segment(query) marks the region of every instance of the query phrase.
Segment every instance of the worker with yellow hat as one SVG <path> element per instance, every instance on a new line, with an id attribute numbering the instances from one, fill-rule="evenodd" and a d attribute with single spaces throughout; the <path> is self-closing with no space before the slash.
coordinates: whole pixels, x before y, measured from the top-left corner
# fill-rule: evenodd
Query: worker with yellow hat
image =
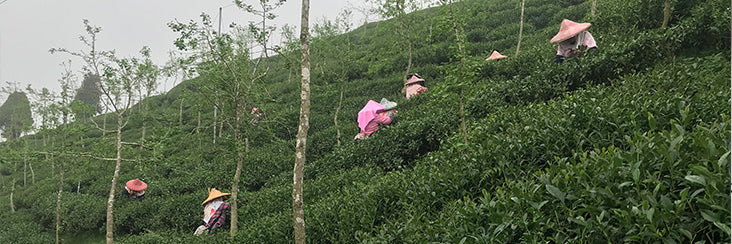
<path id="1" fill-rule="evenodd" d="M 222 228 L 226 223 L 226 219 L 227 217 L 224 211 L 231 209 L 231 204 L 224 201 L 232 194 L 228 193 L 224 193 L 214 188 L 208 188 L 208 198 L 202 202 L 202 206 L 204 206 L 204 214 L 203 219 L 204 225 L 199 226 L 194 234 L 197 235 L 203 234 L 207 230 L 209 235 L 213 234 L 216 230 Z"/>

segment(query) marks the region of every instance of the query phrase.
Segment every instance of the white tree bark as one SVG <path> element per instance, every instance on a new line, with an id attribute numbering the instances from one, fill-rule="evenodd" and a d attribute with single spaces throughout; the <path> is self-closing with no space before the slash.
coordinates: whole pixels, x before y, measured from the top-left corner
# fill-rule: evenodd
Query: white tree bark
<path id="1" fill-rule="evenodd" d="M 661 28 L 666 28 L 668 24 L 670 17 L 670 0 L 666 0 L 664 3 L 664 8 L 663 10 L 664 16 Z"/>
<path id="2" fill-rule="evenodd" d="M 301 36 L 300 34 L 302 59 L 301 64 L 302 81 L 301 88 L 301 105 L 299 126 L 298 130 L 295 155 L 296 157 L 293 172 L 293 217 L 294 235 L 295 243 L 300 244 L 304 244 L 306 240 L 303 199 L 303 177 L 304 165 L 306 162 L 306 144 L 309 125 L 310 95 L 310 69 L 309 46 L 309 0 L 303 0 L 301 12 Z"/>
<path id="3" fill-rule="evenodd" d="M 591 15 L 594 16 L 596 12 L 596 0 L 592 0 L 591 9 Z"/>
<path id="4" fill-rule="evenodd" d="M 524 16 L 524 12 L 525 0 L 522 0 L 521 3 L 520 25 L 519 32 L 518 41 L 515 55 L 517 56 L 519 53 L 519 51 L 522 39 L 523 24 Z"/>
<path id="5" fill-rule="evenodd" d="M 60 229 L 60 224 L 61 220 L 60 216 L 61 206 L 62 193 L 63 189 L 63 180 L 64 176 L 63 167 L 63 163 L 60 163 L 59 168 L 59 187 L 57 196 L 56 213 L 56 244 L 60 243 L 60 237 L 59 239 Z"/>
<path id="6" fill-rule="evenodd" d="M 12 184 L 11 192 L 9 197 L 10 203 L 11 212 L 15 212 L 15 209 L 13 199 L 14 192 L 15 186 L 15 179 L 13 176 L 12 180 L 11 184 Z"/>
<path id="7" fill-rule="evenodd" d="M 113 244 L 113 209 L 116 184 L 117 182 L 121 165 L 121 159 L 122 161 L 121 152 L 122 146 L 121 135 L 123 124 L 123 115 L 120 113 L 118 113 L 117 117 L 118 127 L 117 125 L 116 148 L 117 150 L 116 163 L 109 194 L 107 204 L 106 219 L 106 244 Z"/>

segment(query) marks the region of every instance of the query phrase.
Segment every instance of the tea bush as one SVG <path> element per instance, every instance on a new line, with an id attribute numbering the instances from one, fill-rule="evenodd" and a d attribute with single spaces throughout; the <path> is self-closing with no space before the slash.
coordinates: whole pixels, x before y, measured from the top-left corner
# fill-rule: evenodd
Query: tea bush
<path id="1" fill-rule="evenodd" d="M 647 241 L 667 237 L 679 240 L 708 238 L 710 242 L 729 241 L 729 235 L 723 231 L 728 219 L 721 218 L 728 210 L 719 211 L 729 205 L 729 195 L 719 193 L 728 191 L 729 137 L 729 109 L 722 98 L 729 88 L 727 72 L 698 71 L 683 84 L 668 78 L 676 75 L 659 66 L 652 74 L 629 77 L 618 87 L 592 89 L 543 105 L 503 110 L 489 117 L 485 127 L 475 128 L 473 141 L 479 144 L 462 151 L 434 153 L 428 160 L 433 162 L 416 166 L 412 176 L 459 174 L 444 184 L 467 192 L 444 189 L 432 196 L 429 190 L 403 185 L 407 189 L 419 189 L 425 196 L 407 206 L 392 203 L 391 207 L 405 210 L 398 220 L 368 231 L 361 230 L 358 238 L 376 241 L 423 242 L 427 241 L 458 242 L 463 239 L 479 242 L 514 242 L 587 240 L 590 236 L 602 239 Z M 658 207 L 669 202 L 660 197 L 665 194 L 676 194 L 703 178 L 689 175 L 704 175 L 713 179 L 715 189 L 698 190 L 696 195 L 709 190 L 716 200 L 702 202 L 707 206 L 718 205 L 700 217 L 693 211 L 672 211 L 679 218 L 672 220 L 666 217 L 644 221 L 654 211 L 665 217 L 670 213 L 650 209 L 649 205 Z M 697 67 L 707 67 L 711 71 L 729 64 L 720 55 L 711 58 L 687 60 L 678 70 L 690 71 Z M 613 216 L 636 216 L 621 212 L 610 213 L 607 206 L 624 206 L 626 212 L 633 208 L 618 201 L 634 202 L 639 217 L 622 217 L 592 228 L 586 227 L 588 221 Z M 696 114 L 688 107 L 679 105 L 694 103 L 712 113 Z M 452 195 L 451 202 L 440 210 L 439 196 Z M 443 184 L 421 182 L 413 179 L 403 182 L 412 182 L 419 186 L 438 186 Z M 698 98 L 718 96 L 717 100 L 696 104 Z M 680 91 L 691 92 L 689 97 L 678 96 Z M 590 172 L 617 177 L 611 180 Z M 596 154 L 608 154 L 602 159 L 593 159 Z M 402 190 L 403 198 L 409 198 L 409 190 Z M 471 158 L 460 159 L 460 152 L 468 154 Z M 659 235 L 658 228 L 663 228 L 668 235 Z M 656 120 L 652 115 L 663 115 L 664 119 Z M 566 208 L 567 202 L 572 202 L 575 208 Z M 613 160 L 619 160 L 620 165 L 608 164 Z M 423 167 L 432 169 L 424 172 L 416 172 Z M 695 166 L 699 162 L 706 162 L 702 168 Z M 625 186 L 636 186 L 630 192 Z M 683 226 L 682 230 L 667 226 Z M 697 87 L 701 84 L 711 84 L 707 87 Z M 692 239 L 686 232 L 695 233 Z M 669 88 L 656 90 L 649 87 Z M 639 110 L 638 102 L 645 105 Z M 549 180 L 562 181 L 561 185 Z M 439 212 L 428 210 L 437 207 Z M 613 186 L 617 189 L 602 189 Z"/>
<path id="2" fill-rule="evenodd" d="M 444 82 L 454 69 L 454 33 L 439 30 L 441 10 L 435 7 L 413 13 L 420 23 L 415 26 L 413 71 L 427 79 L 428 92 L 406 101 L 399 94 L 407 55 L 392 36 L 395 24 L 389 21 L 372 22 L 342 36 L 358 45 L 350 60 L 347 82 L 335 82 L 332 74 L 319 73 L 335 63 L 320 63 L 313 71 L 311 119 L 304 192 L 307 233 L 309 242 L 580 242 L 729 241 L 729 172 L 729 60 L 729 4 L 721 1 L 674 1 L 670 27 L 658 30 L 659 1 L 610 1 L 599 4 L 597 15 L 588 17 L 589 1 L 531 1 L 527 3 L 521 53 L 495 62 L 482 61 L 494 49 L 511 55 L 517 32 L 518 3 L 503 1 L 477 0 L 457 2 L 466 20 L 469 78 L 463 86 L 469 144 L 461 141 L 459 105 L 453 84 Z M 213 145 L 211 141 L 213 113 L 207 103 L 193 101 L 201 97 L 185 96 L 195 78 L 164 95 L 149 98 L 148 103 L 160 106 L 152 115 L 143 148 L 125 147 L 123 162 L 117 194 L 126 180 L 140 178 L 149 183 L 146 201 L 115 200 L 115 239 L 122 243 L 215 243 L 229 241 L 228 233 L 197 237 L 191 233 L 201 222 L 201 201 L 207 197 L 206 188 L 228 189 L 237 159 L 229 125 Z M 264 92 L 255 96 L 254 102 L 267 113 L 267 121 L 256 125 L 243 124 L 251 146 L 245 156 L 239 196 L 241 204 L 237 242 L 249 243 L 292 242 L 291 185 L 294 141 L 299 113 L 299 94 L 296 64 L 276 57 Z M 113 163 L 73 155 L 81 153 L 105 156 L 114 155 L 113 138 L 93 128 L 91 122 L 65 126 L 61 137 L 49 140 L 60 147 L 41 147 L 44 133 L 27 137 L 38 149 L 64 151 L 65 175 L 61 231 L 71 234 L 102 233 Z M 21 187 L 23 167 L 10 163 L 22 162 L 22 142 L 9 142 L 0 147 L 1 205 L 8 206 L 9 182 L 14 179 L 17 213 L 1 215 L 12 223 L 0 226 L 0 242 L 45 243 L 52 241 L 58 170 L 40 154 L 31 156 L 37 175 L 36 183 Z M 594 23 L 590 30 L 601 46 L 595 53 L 556 64 L 551 62 L 556 46 L 548 42 L 563 18 Z M 355 116 L 366 101 L 383 97 L 399 103 L 398 123 L 383 127 L 368 140 L 355 142 L 350 139 L 358 130 Z M 333 117 L 341 86 L 346 88 L 338 118 L 343 146 L 337 147 Z M 140 120 L 134 119 L 124 133 L 125 140 L 135 141 L 141 137 Z M 21 229 L 40 234 L 32 236 L 12 235 Z M 183 122 L 177 119 L 183 102 Z"/>
<path id="3" fill-rule="evenodd" d="M 3 223 L 0 227 L 0 242 L 5 243 L 50 243 L 54 242 L 54 238 L 52 234 L 44 231 L 44 227 L 34 221 L 33 217 L 24 210 L 19 210 L 15 212 L 5 211 L 0 215 L 3 219 Z"/>

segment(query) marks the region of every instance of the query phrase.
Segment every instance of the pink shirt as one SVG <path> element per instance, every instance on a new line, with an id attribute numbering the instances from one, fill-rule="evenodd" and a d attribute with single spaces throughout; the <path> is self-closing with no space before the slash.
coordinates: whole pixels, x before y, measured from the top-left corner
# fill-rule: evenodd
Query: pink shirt
<path id="1" fill-rule="evenodd" d="M 383 124 L 384 125 L 388 125 L 392 122 L 391 118 L 383 113 L 381 113 L 376 115 L 376 117 L 369 122 L 361 133 L 364 133 L 370 135 L 379 129 L 379 125 Z"/>
<path id="2" fill-rule="evenodd" d="M 579 52 L 579 46 L 584 46 L 588 49 L 590 48 L 597 47 L 596 43 L 594 39 L 590 33 L 585 30 L 577 35 L 577 39 L 576 43 L 572 44 L 565 41 L 559 43 L 557 50 L 557 55 L 565 57 L 570 57 Z"/>

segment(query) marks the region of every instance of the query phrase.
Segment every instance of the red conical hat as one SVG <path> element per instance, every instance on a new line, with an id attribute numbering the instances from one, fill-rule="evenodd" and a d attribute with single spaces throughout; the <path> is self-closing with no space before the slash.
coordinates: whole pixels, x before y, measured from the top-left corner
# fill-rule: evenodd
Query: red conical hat
<path id="1" fill-rule="evenodd" d="M 592 23 L 577 23 L 567 19 L 564 19 L 561 24 L 559 32 L 550 40 L 550 43 L 554 43 L 563 41 L 572 37 L 576 35 L 590 27 Z"/>
<path id="2" fill-rule="evenodd" d="M 136 191 L 141 191 L 146 189 L 148 184 L 138 179 L 128 181 L 127 183 L 126 181 L 126 187 L 131 190 Z"/>
<path id="3" fill-rule="evenodd" d="M 503 55 L 498 52 L 494 50 L 490 56 L 484 61 L 495 60 L 505 58 L 508 56 Z"/>

